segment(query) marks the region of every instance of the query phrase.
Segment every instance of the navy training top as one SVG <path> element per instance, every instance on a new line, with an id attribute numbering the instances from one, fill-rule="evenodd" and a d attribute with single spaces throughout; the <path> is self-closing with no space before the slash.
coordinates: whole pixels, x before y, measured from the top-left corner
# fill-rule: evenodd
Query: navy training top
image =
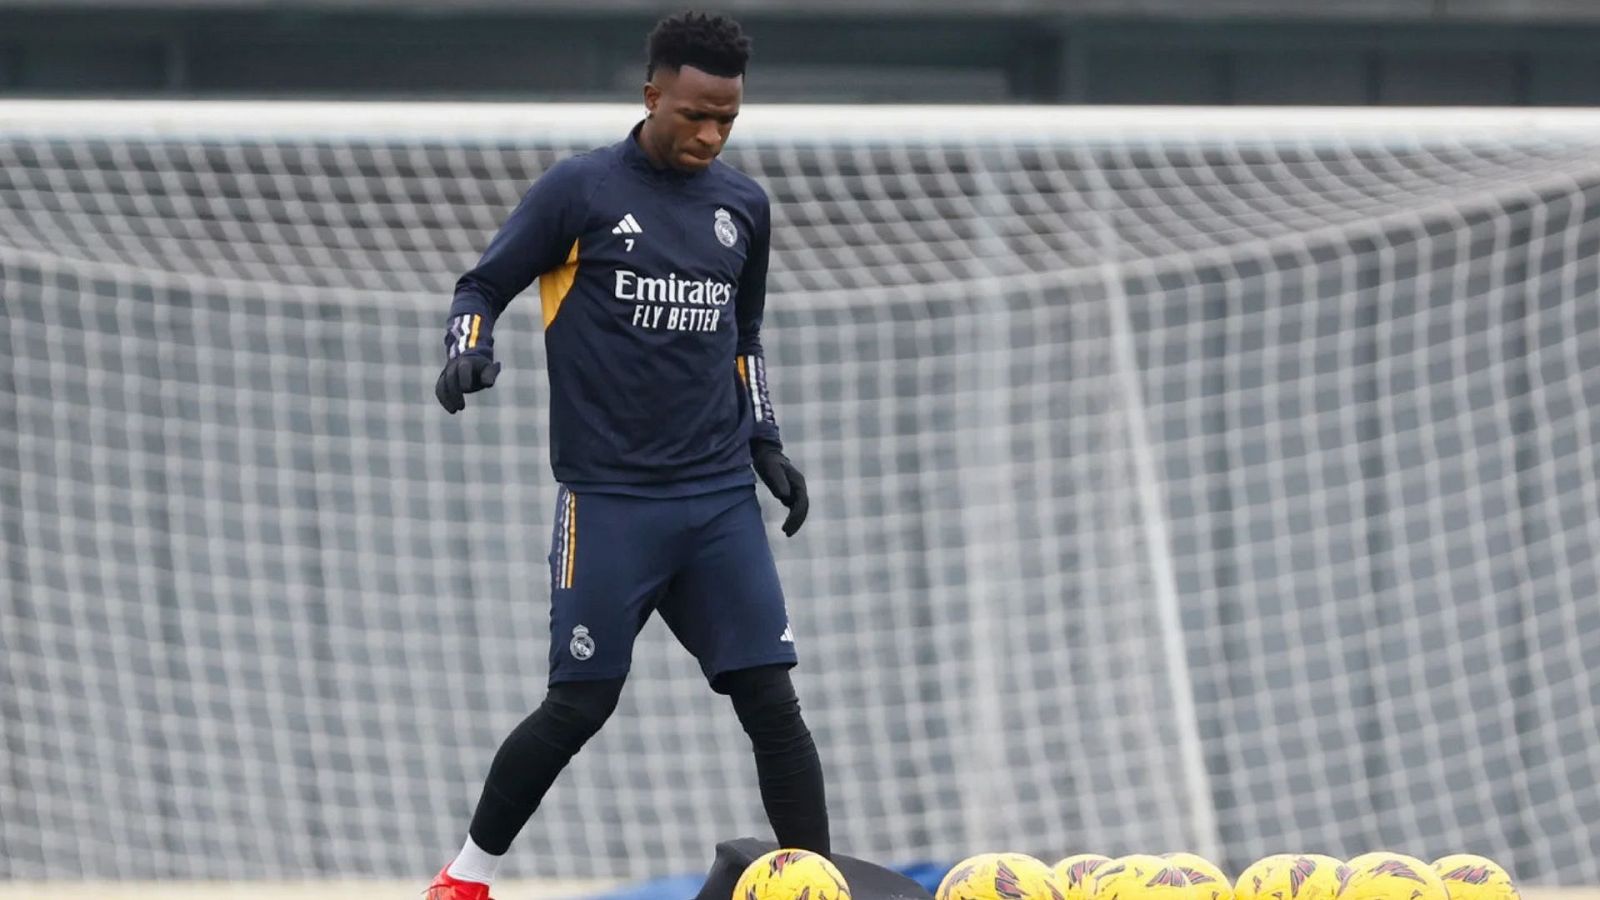
<path id="1" fill-rule="evenodd" d="M 702 172 L 686 173 L 655 167 L 637 142 L 638 124 L 624 141 L 560 161 L 536 180 L 476 264 L 457 281 L 445 343 L 449 357 L 493 353 L 492 325 L 511 300 L 538 277 L 550 384 L 551 463 L 556 479 L 576 490 L 655 496 L 683 496 L 752 483 L 751 442 L 782 446 L 772 412 L 760 339 L 770 244 L 770 205 L 764 190 L 751 178 L 718 159 Z"/>

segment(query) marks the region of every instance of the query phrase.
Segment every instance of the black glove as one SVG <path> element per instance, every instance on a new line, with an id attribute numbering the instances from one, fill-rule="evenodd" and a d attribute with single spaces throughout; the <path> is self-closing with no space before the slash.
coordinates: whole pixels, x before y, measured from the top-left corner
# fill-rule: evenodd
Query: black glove
<path id="1" fill-rule="evenodd" d="M 465 395 L 493 386 L 502 366 L 480 354 L 463 354 L 447 361 L 436 383 L 436 397 L 445 410 L 453 415 L 465 408 Z"/>
<path id="2" fill-rule="evenodd" d="M 800 528 L 808 515 L 809 503 L 805 479 L 780 449 L 765 445 L 754 452 L 753 466 L 759 477 L 772 493 L 789 511 L 781 529 L 786 537 L 792 537 Z"/>

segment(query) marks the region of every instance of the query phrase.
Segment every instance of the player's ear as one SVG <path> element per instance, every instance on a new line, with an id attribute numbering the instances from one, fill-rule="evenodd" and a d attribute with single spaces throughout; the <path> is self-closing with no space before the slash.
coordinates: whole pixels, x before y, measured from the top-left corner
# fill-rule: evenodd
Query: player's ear
<path id="1" fill-rule="evenodd" d="M 662 91 L 652 80 L 646 82 L 643 87 L 643 94 L 647 115 L 653 115 L 659 103 Z"/>

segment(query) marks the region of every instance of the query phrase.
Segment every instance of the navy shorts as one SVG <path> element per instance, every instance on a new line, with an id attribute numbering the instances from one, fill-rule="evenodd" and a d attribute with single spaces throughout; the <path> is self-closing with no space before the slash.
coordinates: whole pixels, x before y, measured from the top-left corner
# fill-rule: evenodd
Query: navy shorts
<path id="1" fill-rule="evenodd" d="M 662 499 L 560 490 L 550 557 L 552 587 L 549 683 L 617 678 L 629 672 L 635 637 L 657 610 L 681 644 L 695 656 L 708 680 L 729 671 L 771 664 L 795 664 L 797 658 L 779 581 L 753 485 L 696 496 Z"/>

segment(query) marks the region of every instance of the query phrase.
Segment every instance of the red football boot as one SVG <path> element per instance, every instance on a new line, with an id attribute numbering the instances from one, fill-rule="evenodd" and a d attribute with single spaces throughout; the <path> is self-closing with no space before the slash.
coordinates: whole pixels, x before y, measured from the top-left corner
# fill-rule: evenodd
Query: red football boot
<path id="1" fill-rule="evenodd" d="M 451 877 L 448 873 L 449 864 L 438 873 L 424 895 L 424 900 L 492 900 L 489 895 L 489 886 L 483 883 L 460 880 Z"/>

